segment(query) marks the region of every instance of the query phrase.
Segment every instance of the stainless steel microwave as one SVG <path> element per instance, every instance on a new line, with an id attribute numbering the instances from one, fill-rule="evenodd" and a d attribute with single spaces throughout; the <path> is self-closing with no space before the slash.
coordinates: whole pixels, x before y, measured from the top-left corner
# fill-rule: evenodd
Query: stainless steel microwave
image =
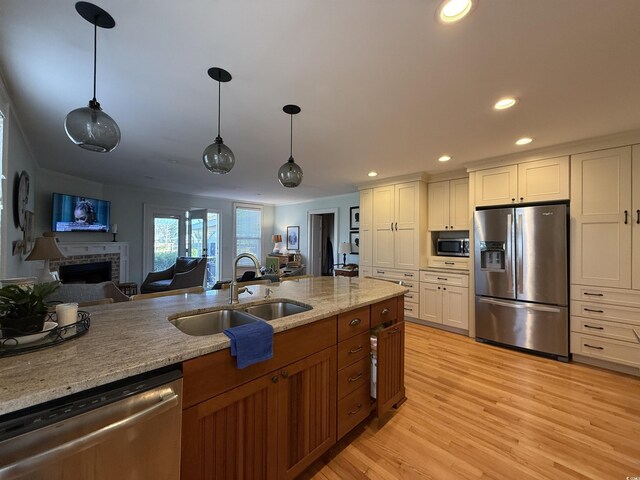
<path id="1" fill-rule="evenodd" d="M 437 238 L 437 248 L 436 252 L 438 256 L 458 256 L 469 257 L 469 238 Z"/>

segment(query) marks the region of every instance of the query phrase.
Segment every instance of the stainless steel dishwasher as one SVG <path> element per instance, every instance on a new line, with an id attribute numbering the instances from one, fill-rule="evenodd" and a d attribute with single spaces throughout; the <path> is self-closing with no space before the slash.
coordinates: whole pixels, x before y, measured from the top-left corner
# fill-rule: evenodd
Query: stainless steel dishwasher
<path id="1" fill-rule="evenodd" d="M 142 479 L 180 479 L 180 465 L 182 386 L 182 373 L 177 368 L 158 373 L 139 376 L 12 414 L 8 414 L 0 418 L 0 479 L 50 480 L 55 479 L 73 480 Z"/>

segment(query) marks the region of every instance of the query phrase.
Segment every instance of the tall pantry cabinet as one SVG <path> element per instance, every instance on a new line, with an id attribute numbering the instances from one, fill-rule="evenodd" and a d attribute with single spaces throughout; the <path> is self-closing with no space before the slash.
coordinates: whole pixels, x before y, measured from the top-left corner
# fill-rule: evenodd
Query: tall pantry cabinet
<path id="1" fill-rule="evenodd" d="M 636 145 L 574 155 L 571 160 L 571 353 L 635 368 L 634 373 L 640 373 L 640 146 Z"/>

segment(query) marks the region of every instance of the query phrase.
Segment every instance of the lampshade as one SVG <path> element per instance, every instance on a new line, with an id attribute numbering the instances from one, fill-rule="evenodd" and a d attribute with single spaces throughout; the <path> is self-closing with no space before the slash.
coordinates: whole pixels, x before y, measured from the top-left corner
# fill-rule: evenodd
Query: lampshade
<path id="1" fill-rule="evenodd" d="M 273 234 L 275 235 L 272 235 L 272 242 L 277 243 L 283 242 L 282 241 L 282 235 L 277 234 Z"/>
<path id="2" fill-rule="evenodd" d="M 339 244 L 338 253 L 341 254 L 350 254 L 351 252 L 351 246 L 349 242 L 342 242 Z"/>
<path id="3" fill-rule="evenodd" d="M 36 238 L 34 247 L 30 253 L 26 258 L 27 261 L 42 260 L 48 260 L 66 258 L 64 254 L 59 249 L 55 238 L 55 234 L 51 232 L 45 232 L 42 237 Z"/>

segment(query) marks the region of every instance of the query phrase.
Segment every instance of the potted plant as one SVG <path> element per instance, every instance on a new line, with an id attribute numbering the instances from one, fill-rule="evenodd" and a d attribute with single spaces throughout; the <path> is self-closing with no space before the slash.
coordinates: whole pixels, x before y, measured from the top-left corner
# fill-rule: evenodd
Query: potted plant
<path id="1" fill-rule="evenodd" d="M 8 285 L 0 289 L 0 325 L 3 337 L 13 337 L 32 334 L 42 331 L 47 311 L 45 300 L 51 294 L 61 285 L 59 281 L 30 285 Z"/>

